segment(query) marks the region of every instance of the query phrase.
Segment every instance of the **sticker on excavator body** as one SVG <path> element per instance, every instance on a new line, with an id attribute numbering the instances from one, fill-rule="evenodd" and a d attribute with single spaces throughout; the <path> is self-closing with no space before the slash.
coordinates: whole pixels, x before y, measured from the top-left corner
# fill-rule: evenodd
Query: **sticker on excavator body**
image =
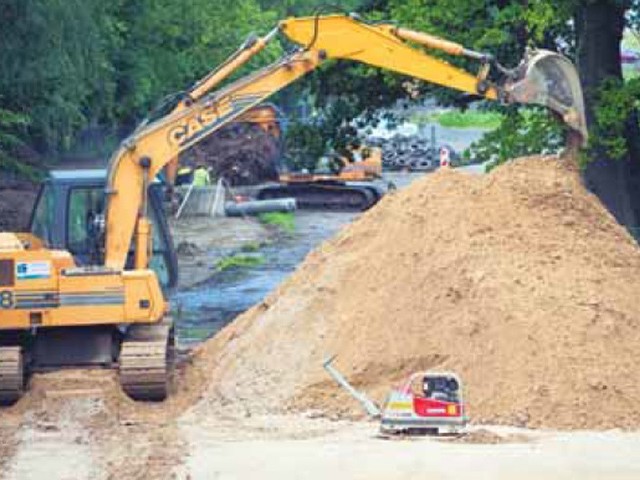
<path id="1" fill-rule="evenodd" d="M 51 277 L 51 263 L 47 261 L 38 261 L 36 262 L 21 262 L 16 264 L 16 280 L 22 280 L 47 279 Z"/>

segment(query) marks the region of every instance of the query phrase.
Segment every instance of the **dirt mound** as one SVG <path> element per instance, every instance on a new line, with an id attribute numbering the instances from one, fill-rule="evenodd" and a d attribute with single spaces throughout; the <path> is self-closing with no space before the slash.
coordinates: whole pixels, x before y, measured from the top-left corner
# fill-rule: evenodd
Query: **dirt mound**
<path id="1" fill-rule="evenodd" d="M 182 163 L 193 164 L 204 163 L 212 167 L 215 177 L 223 177 L 232 185 L 250 185 L 277 179 L 276 163 L 281 153 L 281 147 L 277 138 L 263 130 L 260 126 L 248 123 L 238 122 L 224 127 L 193 147 L 183 156 Z"/>
<path id="2" fill-rule="evenodd" d="M 330 415 L 360 412 L 358 406 L 330 381 L 321 366 L 326 355 L 337 354 L 336 366 L 359 388 L 381 401 L 391 386 L 415 369 L 454 370 L 461 376 L 473 421 L 562 428 L 640 427 L 640 410 L 634 407 L 640 400 L 640 305 L 635 298 L 640 288 L 640 250 L 628 234 L 583 187 L 575 169 L 554 158 L 528 158 L 504 166 L 485 176 L 472 176 L 444 170 L 416 182 L 408 189 L 390 196 L 308 257 L 302 266 L 265 301 L 242 316 L 202 349 L 198 362 L 201 369 L 211 369 L 213 381 L 206 404 L 227 405 L 252 412 L 294 409 L 315 409 Z"/>

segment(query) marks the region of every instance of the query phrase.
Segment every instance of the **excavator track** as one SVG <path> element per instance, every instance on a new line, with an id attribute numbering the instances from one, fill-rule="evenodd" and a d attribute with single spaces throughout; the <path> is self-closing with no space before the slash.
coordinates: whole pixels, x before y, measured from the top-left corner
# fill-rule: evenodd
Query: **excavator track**
<path id="1" fill-rule="evenodd" d="M 22 395 L 24 391 L 25 378 L 24 373 L 24 359 L 21 346 L 4 346 L 0 348 L 0 405 L 7 405 L 15 403 Z"/>
<path id="2" fill-rule="evenodd" d="M 122 344 L 119 359 L 119 368 L 120 382 L 123 389 L 133 400 L 154 401 L 162 401 L 168 396 L 174 358 L 174 337 L 173 324 L 170 319 L 165 319 L 162 323 L 155 325 L 136 325 L 130 327 Z"/>

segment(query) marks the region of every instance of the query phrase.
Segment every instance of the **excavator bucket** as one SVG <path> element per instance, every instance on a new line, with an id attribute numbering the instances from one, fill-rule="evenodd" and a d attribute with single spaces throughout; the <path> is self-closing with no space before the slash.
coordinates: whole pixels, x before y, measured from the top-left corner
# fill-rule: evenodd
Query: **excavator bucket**
<path id="1" fill-rule="evenodd" d="M 527 51 L 523 62 L 515 69 L 515 78 L 504 86 L 510 101 L 521 103 L 542 105 L 557 113 L 562 120 L 575 132 L 580 135 L 581 145 L 586 145 L 588 137 L 581 84 L 575 67 L 567 58 L 557 53 L 546 50 Z"/>

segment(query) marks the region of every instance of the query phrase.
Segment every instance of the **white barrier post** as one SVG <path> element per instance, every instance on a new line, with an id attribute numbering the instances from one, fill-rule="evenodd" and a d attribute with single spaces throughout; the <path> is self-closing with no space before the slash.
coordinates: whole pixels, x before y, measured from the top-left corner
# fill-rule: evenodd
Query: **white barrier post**
<path id="1" fill-rule="evenodd" d="M 210 210 L 210 216 L 215 217 L 224 216 L 224 200 L 226 191 L 224 183 L 224 178 L 220 177 L 216 185 L 216 190 L 214 200 Z"/>
<path id="2" fill-rule="evenodd" d="M 180 216 L 191 194 L 194 187 L 194 183 L 191 183 L 189 188 L 186 194 L 184 199 L 175 215 L 175 219 L 179 219 Z"/>

